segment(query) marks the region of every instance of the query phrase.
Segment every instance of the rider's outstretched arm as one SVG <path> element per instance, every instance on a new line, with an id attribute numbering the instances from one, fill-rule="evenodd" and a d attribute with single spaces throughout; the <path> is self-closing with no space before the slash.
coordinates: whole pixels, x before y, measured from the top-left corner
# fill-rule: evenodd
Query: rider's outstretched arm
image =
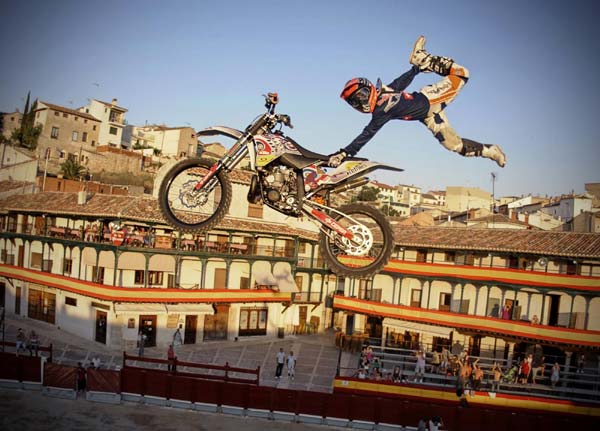
<path id="1" fill-rule="evenodd" d="M 397 92 L 405 90 L 411 83 L 416 75 L 420 72 L 419 68 L 417 66 L 413 66 L 410 70 L 406 72 L 397 78 L 388 85 L 392 89 Z"/>
<path id="2" fill-rule="evenodd" d="M 388 120 L 387 118 L 377 117 L 374 116 L 372 119 L 358 136 L 347 146 L 343 149 L 348 155 L 353 156 L 360 151 L 361 148 L 379 131 Z"/>

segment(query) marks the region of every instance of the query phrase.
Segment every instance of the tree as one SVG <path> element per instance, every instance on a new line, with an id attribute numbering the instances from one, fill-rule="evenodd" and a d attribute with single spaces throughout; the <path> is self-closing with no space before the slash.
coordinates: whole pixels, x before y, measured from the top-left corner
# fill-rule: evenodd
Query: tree
<path id="1" fill-rule="evenodd" d="M 30 93 L 28 93 L 20 128 L 14 130 L 11 135 L 11 141 L 21 147 L 23 147 L 33 151 L 37 148 L 38 140 L 42 130 L 42 125 L 35 125 L 35 111 L 37 108 L 37 99 L 30 108 Z"/>
<path id="2" fill-rule="evenodd" d="M 76 160 L 70 158 L 63 162 L 60 166 L 60 171 L 65 179 L 81 179 L 87 175 L 87 169 Z"/>
<path id="3" fill-rule="evenodd" d="M 378 189 L 374 187 L 364 186 L 360 191 L 358 194 L 358 200 L 361 201 L 376 201 L 378 197 Z"/>

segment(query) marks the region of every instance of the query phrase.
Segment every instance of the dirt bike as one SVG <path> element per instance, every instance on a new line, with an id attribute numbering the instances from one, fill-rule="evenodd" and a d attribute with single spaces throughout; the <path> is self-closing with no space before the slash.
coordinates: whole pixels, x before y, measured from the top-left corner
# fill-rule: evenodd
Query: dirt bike
<path id="1" fill-rule="evenodd" d="M 279 98 L 276 93 L 269 93 L 265 98 L 266 112 L 256 118 L 243 132 L 229 127 L 213 126 L 198 132 L 198 136 L 222 135 L 237 140 L 230 150 L 218 161 L 201 158 L 189 158 L 176 163 L 165 175 L 159 190 L 159 206 L 166 220 L 174 227 L 183 232 L 207 231 L 221 221 L 228 211 L 232 198 L 232 187 L 228 174 L 248 157 L 252 174 L 248 196 L 249 203 L 262 203 L 285 215 L 298 218 L 305 216 L 319 226 L 319 245 L 321 253 L 332 272 L 341 275 L 364 277 L 374 274 L 387 263 L 394 245 L 393 231 L 388 221 L 380 211 L 366 204 L 356 203 L 333 208 L 330 203 L 331 196 L 366 184 L 369 180 L 363 176 L 376 169 L 403 170 L 360 158 L 349 158 L 329 173 L 321 168 L 327 167 L 329 157 L 303 148 L 281 131 L 283 125 L 293 129 L 289 116 L 274 113 Z"/>

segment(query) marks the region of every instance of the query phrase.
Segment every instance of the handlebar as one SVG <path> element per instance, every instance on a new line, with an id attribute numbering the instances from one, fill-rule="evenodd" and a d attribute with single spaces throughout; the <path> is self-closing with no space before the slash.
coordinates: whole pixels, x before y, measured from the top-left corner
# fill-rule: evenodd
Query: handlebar
<path id="1" fill-rule="evenodd" d="M 291 123 L 291 119 L 289 115 L 276 115 L 274 114 L 275 108 L 279 101 L 278 93 L 272 93 L 270 92 L 265 95 L 263 95 L 265 99 L 265 106 L 267 109 L 268 113 L 275 116 L 276 121 L 290 128 L 293 128 L 293 125 Z"/>

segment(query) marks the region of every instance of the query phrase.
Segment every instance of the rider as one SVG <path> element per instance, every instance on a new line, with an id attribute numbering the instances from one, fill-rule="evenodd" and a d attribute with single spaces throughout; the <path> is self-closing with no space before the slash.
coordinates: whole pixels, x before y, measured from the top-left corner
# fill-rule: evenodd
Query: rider
<path id="1" fill-rule="evenodd" d="M 354 139 L 348 146 L 330 155 L 328 164 L 335 168 L 348 156 L 353 156 L 391 119 L 409 120 L 418 120 L 427 126 L 441 144 L 447 149 L 466 157 L 484 157 L 493 160 L 501 167 L 505 167 L 506 157 L 499 146 L 483 144 L 472 140 L 459 137 L 448 122 L 444 109 L 457 95 L 469 78 L 469 71 L 449 58 L 431 55 L 425 51 L 425 38 L 421 35 L 415 43 L 409 61 L 414 66 L 387 86 L 382 86 L 380 80 L 374 86 L 367 78 L 353 78 L 345 84 L 341 97 L 356 110 L 363 113 L 372 113 L 371 120 L 359 136 Z M 403 91 L 419 72 L 433 72 L 444 77 L 440 82 L 422 88 L 419 92 L 407 93 Z"/>

